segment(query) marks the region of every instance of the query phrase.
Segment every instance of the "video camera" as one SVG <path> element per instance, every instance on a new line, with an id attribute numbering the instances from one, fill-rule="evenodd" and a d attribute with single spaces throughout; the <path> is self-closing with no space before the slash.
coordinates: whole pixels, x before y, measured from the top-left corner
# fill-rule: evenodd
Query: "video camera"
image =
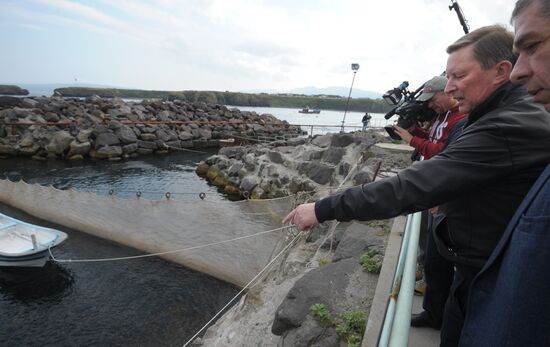
<path id="1" fill-rule="evenodd" d="M 416 99 L 417 95 L 421 92 L 424 86 L 423 85 L 413 92 L 408 91 L 409 84 L 406 80 L 397 87 L 390 90 L 383 95 L 383 99 L 389 104 L 396 106 L 384 116 L 385 119 L 389 119 L 395 115 L 399 116 L 397 123 L 397 125 L 405 129 L 407 129 L 418 122 L 432 121 L 437 115 L 437 113 L 426 105 L 426 103 L 417 101 Z M 385 129 L 387 131 L 391 138 L 401 140 L 400 136 L 396 134 L 393 126 L 386 126 Z"/>

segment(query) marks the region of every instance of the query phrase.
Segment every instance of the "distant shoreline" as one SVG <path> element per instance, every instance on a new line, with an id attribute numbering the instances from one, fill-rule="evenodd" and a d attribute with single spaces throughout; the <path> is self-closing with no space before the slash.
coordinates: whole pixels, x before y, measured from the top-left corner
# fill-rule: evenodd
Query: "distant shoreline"
<path id="1" fill-rule="evenodd" d="M 165 99 L 172 100 L 177 99 L 192 102 L 202 102 L 218 104 L 225 104 L 239 106 L 266 107 L 280 107 L 301 109 L 305 107 L 316 108 L 327 110 L 345 111 L 347 102 L 347 98 L 336 95 L 316 95 L 312 96 L 301 94 L 280 93 L 276 94 L 209 91 L 196 91 L 192 90 L 180 91 L 167 91 L 93 87 L 64 87 L 53 89 L 51 94 L 66 97 L 88 97 L 94 95 L 106 98 L 112 98 L 116 97 L 128 99 Z M 391 107 L 381 99 L 359 98 L 350 98 L 347 110 L 350 111 L 380 113 L 386 113 Z M 28 95 L 29 91 L 16 86 L 0 85 L 0 94 L 11 95 Z M 11 94 L 3 93 L 4 87 L 15 87 L 27 91 L 27 94 Z M 37 94 L 31 90 L 31 95 Z"/>
<path id="2" fill-rule="evenodd" d="M 0 95 L 19 96 L 24 96 L 29 95 L 29 91 L 18 86 L 14 85 L 0 85 Z"/>

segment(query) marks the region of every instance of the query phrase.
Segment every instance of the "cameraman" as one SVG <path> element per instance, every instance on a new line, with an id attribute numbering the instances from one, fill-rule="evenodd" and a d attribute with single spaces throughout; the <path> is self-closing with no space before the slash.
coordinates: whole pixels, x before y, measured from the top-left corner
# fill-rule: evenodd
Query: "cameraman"
<path id="1" fill-rule="evenodd" d="M 394 124 L 395 131 L 403 140 L 413 147 L 427 160 L 439 153 L 444 147 L 449 134 L 457 122 L 465 118 L 467 114 L 458 111 L 458 102 L 451 96 L 445 93 L 444 90 L 447 82 L 447 78 L 443 76 L 436 76 L 426 82 L 422 93 L 416 100 L 422 102 L 427 102 L 427 106 L 433 110 L 438 114 L 433 123 L 428 134 L 416 126 L 409 128 L 410 132 Z"/>
<path id="2" fill-rule="evenodd" d="M 433 217 L 423 213 L 423 218 L 427 219 L 427 227 L 422 227 L 420 238 L 420 247 L 421 253 L 419 260 L 424 271 L 425 287 L 422 312 L 411 316 L 411 325 L 417 327 L 430 327 L 436 329 L 440 329 L 442 325 L 444 308 L 454 276 L 453 264 L 439 254 L 431 231 L 445 219 L 444 214 L 438 212 L 437 207 L 431 210 Z M 425 83 L 423 92 L 416 100 L 427 103 L 428 107 L 436 112 L 437 116 L 433 122 L 428 135 L 417 126 L 412 129 L 414 136 L 406 130 L 398 126 L 394 126 L 395 130 L 403 140 L 416 149 L 426 160 L 436 155 L 446 147 L 447 140 L 453 140 L 449 135 L 455 130 L 460 131 L 464 122 L 460 122 L 468 115 L 458 111 L 458 102 L 451 96 L 444 91 L 448 79 L 443 76 L 436 76 Z M 456 125 L 458 129 L 453 129 Z"/>

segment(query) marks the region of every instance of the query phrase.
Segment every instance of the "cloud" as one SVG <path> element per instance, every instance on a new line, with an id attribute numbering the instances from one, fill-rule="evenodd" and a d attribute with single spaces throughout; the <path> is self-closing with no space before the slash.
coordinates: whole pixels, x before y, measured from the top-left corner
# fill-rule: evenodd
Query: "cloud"
<path id="1" fill-rule="evenodd" d="M 75 40 L 93 40 L 93 52 L 99 56 L 109 55 L 108 66 L 97 67 L 89 57 L 81 56 L 81 61 L 92 61 L 89 65 L 79 64 L 83 74 L 117 80 L 93 81 L 102 84 L 157 86 L 178 86 L 192 89 L 198 86 L 204 89 L 278 89 L 285 90 L 312 84 L 321 87 L 332 85 L 348 86 L 352 75 L 350 64 L 356 62 L 362 65 L 354 81 L 357 88 L 383 91 L 407 79 L 415 86 L 444 70 L 446 59 L 445 48 L 463 34 L 455 14 L 448 10 L 449 2 L 439 0 L 377 1 L 351 0 L 304 0 L 300 1 L 280 0 L 251 1 L 247 0 L 116 0 L 93 0 L 82 2 L 63 0 L 31 0 L 27 1 L 0 1 L 0 18 L 8 36 L 12 27 L 55 31 L 57 42 L 68 46 L 49 48 L 70 51 L 76 58 L 79 52 L 71 47 Z M 506 23 L 513 6 L 512 2 L 503 0 L 484 2 L 473 0 L 459 0 L 471 29 L 497 22 Z M 44 73 L 51 70 L 48 66 L 59 62 L 44 62 Z M 32 46 L 34 38 L 29 36 L 23 46 Z M 24 74 L 26 68 L 13 66 Z M 20 47 L 6 47 L 15 51 Z"/>

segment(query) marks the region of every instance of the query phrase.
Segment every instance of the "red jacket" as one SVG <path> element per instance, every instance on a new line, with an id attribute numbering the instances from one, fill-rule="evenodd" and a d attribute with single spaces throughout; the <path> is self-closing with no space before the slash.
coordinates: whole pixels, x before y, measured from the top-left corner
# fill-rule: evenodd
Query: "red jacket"
<path id="1" fill-rule="evenodd" d="M 439 115 L 431 126 L 429 134 L 418 128 L 415 128 L 411 133 L 413 136 L 410 142 L 410 146 L 414 147 L 424 158 L 425 160 L 429 159 L 439 153 L 443 148 L 450 132 L 454 128 L 455 124 L 467 116 L 467 114 L 459 112 L 458 107 L 449 111 L 445 114 Z"/>

